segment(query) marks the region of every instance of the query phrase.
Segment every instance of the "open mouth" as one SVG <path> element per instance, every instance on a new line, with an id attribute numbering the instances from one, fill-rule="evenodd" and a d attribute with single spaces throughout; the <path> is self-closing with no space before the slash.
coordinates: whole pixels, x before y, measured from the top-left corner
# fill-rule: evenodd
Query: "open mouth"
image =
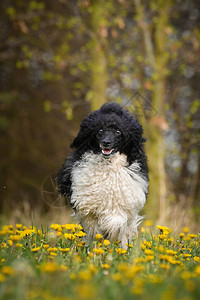
<path id="1" fill-rule="evenodd" d="M 104 148 L 103 150 L 102 148 L 102 154 L 106 156 L 107 156 L 111 155 L 114 150 L 115 149 L 108 149 Z"/>

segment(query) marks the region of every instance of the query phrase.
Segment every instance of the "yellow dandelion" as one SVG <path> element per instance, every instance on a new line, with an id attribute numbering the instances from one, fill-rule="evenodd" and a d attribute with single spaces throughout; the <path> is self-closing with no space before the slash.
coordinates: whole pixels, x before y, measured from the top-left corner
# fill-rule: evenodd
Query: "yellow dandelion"
<path id="1" fill-rule="evenodd" d="M 126 246 L 130 248 L 133 248 L 133 245 L 131 244 L 126 243 Z"/>
<path id="2" fill-rule="evenodd" d="M 183 255 L 184 258 L 188 258 L 192 256 L 191 254 L 186 253 L 184 254 Z"/>
<path id="3" fill-rule="evenodd" d="M 9 246 L 12 246 L 13 245 L 13 241 L 9 239 L 7 242 Z"/>
<path id="4" fill-rule="evenodd" d="M 195 273 L 199 276 L 200 276 L 200 265 L 198 265 L 195 269 Z"/>
<path id="5" fill-rule="evenodd" d="M 81 280 L 87 281 L 91 279 L 92 277 L 92 275 L 90 271 L 88 270 L 81 270 L 83 271 L 79 271 L 78 276 Z"/>
<path id="6" fill-rule="evenodd" d="M 187 271 L 185 271 L 181 273 L 181 277 L 185 280 L 187 280 L 194 277 L 196 275 L 194 273 Z"/>
<path id="7" fill-rule="evenodd" d="M 105 263 L 107 264 L 102 264 L 102 267 L 105 269 L 109 269 L 110 268 L 109 264 Z"/>
<path id="8" fill-rule="evenodd" d="M 83 241 L 79 242 L 77 244 L 78 247 L 82 247 L 87 243 Z"/>
<path id="9" fill-rule="evenodd" d="M 145 262 L 148 262 L 154 260 L 154 256 L 152 255 L 147 255 L 145 258 Z"/>
<path id="10" fill-rule="evenodd" d="M 141 233 L 145 233 L 145 231 L 144 227 L 141 227 L 141 231 L 140 229 Z"/>
<path id="11" fill-rule="evenodd" d="M 35 231 L 36 230 L 30 229 L 25 229 L 22 233 L 21 235 L 24 236 L 32 235 Z"/>
<path id="12" fill-rule="evenodd" d="M 194 255 L 193 260 L 198 263 L 199 261 L 200 263 L 200 257 L 196 256 L 195 257 Z"/>
<path id="13" fill-rule="evenodd" d="M 66 253 L 71 249 L 69 248 L 59 248 L 59 249 L 62 253 Z"/>
<path id="14" fill-rule="evenodd" d="M 56 224 L 51 224 L 50 228 L 51 228 L 55 230 L 62 229 L 61 226 L 62 225 Z"/>
<path id="15" fill-rule="evenodd" d="M 124 254 L 128 253 L 127 252 L 127 250 L 120 248 L 116 248 L 115 250 L 119 255 Z"/>
<path id="16" fill-rule="evenodd" d="M 1 270 L 2 274 L 5 275 L 10 275 L 14 274 L 14 269 L 12 267 L 8 266 L 3 266 Z"/>
<path id="17" fill-rule="evenodd" d="M 44 249 L 48 249 L 50 246 L 48 244 L 44 244 L 43 247 Z"/>
<path id="18" fill-rule="evenodd" d="M 171 245 L 173 242 L 174 238 L 173 237 L 169 237 L 171 238 L 168 238 L 168 245 Z"/>
<path id="19" fill-rule="evenodd" d="M 148 242 L 145 240 L 143 242 L 146 247 L 151 249 L 152 245 L 152 241 Z"/>
<path id="20" fill-rule="evenodd" d="M 76 239 L 75 238 L 75 235 L 74 234 L 66 233 L 64 235 L 65 239 L 72 240 Z"/>
<path id="21" fill-rule="evenodd" d="M 142 265 L 135 265 L 133 266 L 129 266 L 125 272 L 124 271 L 124 276 L 125 274 L 126 278 L 131 279 L 137 274 L 142 271 L 144 270 L 144 266 Z"/>
<path id="22" fill-rule="evenodd" d="M 145 220 L 144 222 L 144 226 L 149 227 L 151 227 L 153 224 L 151 220 Z"/>
<path id="23" fill-rule="evenodd" d="M 97 273 L 98 270 L 97 269 L 93 264 L 89 264 L 88 268 L 90 271 L 90 272 L 94 274 Z"/>
<path id="24" fill-rule="evenodd" d="M 146 249 L 146 246 L 142 243 L 141 242 L 140 247 L 143 251 L 144 250 Z"/>
<path id="25" fill-rule="evenodd" d="M 50 247 L 46 250 L 49 252 L 57 252 L 58 248 L 56 247 Z"/>
<path id="26" fill-rule="evenodd" d="M 42 248 L 40 247 L 35 247 L 37 248 L 32 248 L 31 251 L 33 252 L 37 252 Z"/>
<path id="27" fill-rule="evenodd" d="M 58 265 L 53 262 L 48 262 L 41 265 L 41 271 L 45 273 L 53 273 L 57 271 L 58 269 Z"/>
<path id="28" fill-rule="evenodd" d="M 191 239 L 191 237 L 189 236 L 187 236 L 182 239 L 185 241 L 190 241 Z"/>
<path id="29" fill-rule="evenodd" d="M 155 253 L 153 251 L 149 249 L 145 249 L 144 252 L 146 255 L 153 255 Z"/>
<path id="30" fill-rule="evenodd" d="M 99 240 L 99 239 L 103 238 L 103 235 L 101 234 L 96 234 L 95 237 L 95 239 Z"/>
<path id="31" fill-rule="evenodd" d="M 158 250 L 160 253 L 164 253 L 165 250 L 163 245 L 159 245 Z"/>
<path id="32" fill-rule="evenodd" d="M 142 263 L 146 262 L 146 258 L 140 257 L 138 259 L 137 257 L 134 261 L 134 262 L 139 264 Z"/>
<path id="33" fill-rule="evenodd" d="M 160 267 L 165 270 L 171 269 L 170 268 L 170 266 L 166 264 L 162 263 L 164 264 L 160 264 Z"/>
<path id="34" fill-rule="evenodd" d="M 67 266 L 63 265 L 61 265 L 60 268 L 61 271 L 66 271 L 68 269 Z"/>
<path id="35" fill-rule="evenodd" d="M 42 235 L 42 231 L 41 230 L 37 230 L 37 234 L 41 236 Z"/>
<path id="36" fill-rule="evenodd" d="M 86 236 L 86 233 L 82 231 L 78 231 L 80 232 L 73 234 L 78 237 L 82 237 Z"/>
<path id="37" fill-rule="evenodd" d="M 184 233 L 188 233 L 189 232 L 189 228 L 188 227 L 184 227 L 183 230 Z"/>
<path id="38" fill-rule="evenodd" d="M 181 239 L 185 237 L 185 234 L 184 233 L 180 233 L 179 236 Z"/>
<path id="39" fill-rule="evenodd" d="M 22 224 L 16 224 L 16 228 L 19 230 L 23 229 L 22 228 Z"/>
<path id="40" fill-rule="evenodd" d="M 52 258 L 58 255 L 56 254 L 58 253 L 53 252 L 51 252 L 49 253 Z"/>
<path id="41" fill-rule="evenodd" d="M 19 243 L 16 243 L 16 248 L 17 248 L 19 249 L 23 247 L 23 244 Z"/>
<path id="42" fill-rule="evenodd" d="M 2 242 L 1 247 L 2 248 L 4 248 L 8 247 L 6 243 L 4 242 Z M 12 242 L 12 241 L 11 240 L 11 242 Z"/>
<path id="43" fill-rule="evenodd" d="M 167 254 L 172 255 L 176 255 L 177 253 L 178 252 L 170 249 L 167 249 L 166 252 Z"/>
<path id="44" fill-rule="evenodd" d="M 110 245 L 110 241 L 106 239 L 103 241 L 104 246 L 105 245 L 106 246 Z"/>
<path id="45" fill-rule="evenodd" d="M 197 236 L 197 234 L 188 234 L 188 237 L 192 238 L 196 238 Z"/>
<path id="46" fill-rule="evenodd" d="M 112 279 L 115 281 L 122 281 L 123 278 L 121 273 L 114 273 L 116 274 L 112 275 Z"/>
<path id="47" fill-rule="evenodd" d="M 162 226 L 158 225 L 156 226 L 157 228 L 158 229 L 162 232 L 168 233 L 171 232 L 171 229 L 165 226 Z"/>
<path id="48" fill-rule="evenodd" d="M 95 248 L 94 247 L 93 252 L 98 255 L 103 254 L 104 254 L 104 250 L 101 248 Z"/>

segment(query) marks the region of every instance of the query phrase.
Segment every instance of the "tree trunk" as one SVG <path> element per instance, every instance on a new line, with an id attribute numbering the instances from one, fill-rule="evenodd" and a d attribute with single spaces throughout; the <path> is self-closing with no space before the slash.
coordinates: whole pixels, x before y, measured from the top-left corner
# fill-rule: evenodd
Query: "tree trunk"
<path id="1" fill-rule="evenodd" d="M 150 31 L 150 26 L 147 25 L 147 20 L 144 7 L 140 0 L 135 0 L 135 4 L 143 37 L 145 49 L 145 55 L 153 72 L 154 81 L 154 85 L 152 93 L 152 112 L 147 120 L 145 120 L 144 129 L 148 139 L 146 147 L 148 157 L 148 161 L 150 173 L 150 184 L 148 201 L 146 206 L 148 217 L 155 221 L 159 219 L 160 222 L 166 222 L 166 216 L 167 201 L 166 192 L 166 176 L 164 163 L 165 157 L 165 146 L 163 132 L 166 126 L 165 115 L 165 107 L 164 109 L 166 90 L 167 66 L 169 58 L 166 43 L 167 38 L 166 29 L 168 24 L 171 1 L 167 1 L 163 0 L 159 2 L 157 20 L 155 21 L 154 34 Z M 155 111 L 158 113 L 154 116 Z"/>
<path id="2" fill-rule="evenodd" d="M 92 31 L 91 54 L 91 60 L 92 64 L 91 73 L 92 71 L 91 78 L 91 89 L 89 93 L 89 99 L 91 103 L 91 110 L 95 110 L 99 108 L 102 104 L 106 102 L 107 77 L 107 63 L 106 58 L 107 36 L 106 17 L 108 12 L 106 10 L 106 1 L 93 0 L 91 3 L 92 4 L 91 9 L 91 23 Z"/>

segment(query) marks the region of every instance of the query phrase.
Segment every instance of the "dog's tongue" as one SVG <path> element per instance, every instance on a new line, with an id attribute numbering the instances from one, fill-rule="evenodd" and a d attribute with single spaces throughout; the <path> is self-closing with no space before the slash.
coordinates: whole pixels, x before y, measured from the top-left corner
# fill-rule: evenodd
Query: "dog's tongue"
<path id="1" fill-rule="evenodd" d="M 103 149 L 103 154 L 109 155 L 111 153 L 113 149 Z"/>

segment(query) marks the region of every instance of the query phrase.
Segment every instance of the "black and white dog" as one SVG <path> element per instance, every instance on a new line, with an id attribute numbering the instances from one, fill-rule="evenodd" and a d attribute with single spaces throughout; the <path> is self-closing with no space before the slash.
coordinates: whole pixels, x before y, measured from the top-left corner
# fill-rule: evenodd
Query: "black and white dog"
<path id="1" fill-rule="evenodd" d="M 82 121 L 79 133 L 71 145 L 73 152 L 69 155 L 61 168 L 58 172 L 57 180 L 58 186 L 58 191 L 65 196 L 70 196 L 70 203 L 75 212 L 78 222 L 80 222 L 87 234 L 88 241 L 94 239 L 98 232 L 111 241 L 120 240 L 123 248 L 128 240 L 132 239 L 134 233 L 137 233 L 137 226 L 143 218 L 138 215 L 145 203 L 148 190 L 148 174 L 147 159 L 144 151 L 143 144 L 146 140 L 142 137 L 143 131 L 142 127 L 137 120 L 119 105 L 115 103 L 106 103 L 99 110 L 95 111 Z"/>

